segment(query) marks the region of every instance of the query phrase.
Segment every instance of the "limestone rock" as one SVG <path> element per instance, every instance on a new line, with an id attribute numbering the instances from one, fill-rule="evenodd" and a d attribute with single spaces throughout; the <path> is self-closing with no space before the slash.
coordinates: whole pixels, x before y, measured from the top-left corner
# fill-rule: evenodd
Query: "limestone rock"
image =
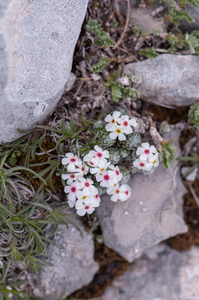
<path id="1" fill-rule="evenodd" d="M 103 233 L 104 241 L 107 246 L 117 252 L 127 260 L 131 262 L 140 256 L 144 250 L 168 238 L 187 231 L 185 224 L 182 217 L 182 195 L 185 190 L 183 187 L 179 173 L 178 171 L 175 176 L 173 172 L 169 170 L 165 170 L 161 164 L 159 167 L 154 170 L 154 173 L 148 176 L 141 174 L 135 174 L 128 183 L 132 190 L 132 194 L 128 201 L 113 203 L 108 195 L 102 196 L 102 201 L 100 206 L 96 211 Z M 180 131 L 174 130 L 170 134 L 174 139 L 177 146 Z M 175 171 L 176 164 L 174 164 L 173 169 Z M 178 190 L 182 187 L 182 190 Z"/>
<path id="2" fill-rule="evenodd" d="M 93 235 L 87 233 L 82 223 L 77 218 L 74 220 L 79 227 L 82 233 L 73 225 L 69 223 L 69 227 L 68 231 L 65 225 L 60 225 L 56 234 L 54 240 L 57 245 L 50 245 L 47 252 L 47 257 L 45 260 L 54 265 L 54 267 L 48 266 L 44 267 L 45 272 L 40 271 L 39 278 L 39 285 L 35 291 L 35 295 L 43 298 L 46 300 L 53 300 L 58 299 L 65 290 L 63 298 L 69 295 L 76 290 L 81 288 L 85 285 L 89 284 L 92 280 L 94 275 L 98 270 L 98 264 L 93 260 L 94 250 Z"/>
<path id="3" fill-rule="evenodd" d="M 139 259 L 135 261 L 133 265 L 131 265 L 126 273 L 113 282 L 112 286 L 108 287 L 105 293 L 102 297 L 102 300 L 160 300 L 199 300 L 199 287 L 198 283 L 199 277 L 199 247 L 193 247 L 190 251 L 182 252 L 178 252 L 163 244 L 161 244 L 149 250 Z"/>
<path id="4" fill-rule="evenodd" d="M 78 37 L 85 14 L 88 0 L 13 0 L 1 0 L 0 7 L 0 114 L 0 144 L 12 141 L 20 136 L 16 128 L 26 130 L 35 126 L 37 122 L 41 123 L 52 113 L 64 90 L 64 88 L 70 74 L 74 48 Z"/>
<path id="5" fill-rule="evenodd" d="M 141 62 L 133 63 L 125 65 L 124 73 L 131 73 L 134 75 L 142 78 L 142 83 L 137 86 L 137 89 L 141 94 L 140 98 L 145 101 L 155 103 L 161 106 L 187 106 L 192 105 L 195 101 L 199 99 L 199 92 L 198 88 L 199 84 L 199 60 L 197 56 L 185 55 L 187 56 L 168 54 L 163 54 L 155 59 L 147 59 Z"/>

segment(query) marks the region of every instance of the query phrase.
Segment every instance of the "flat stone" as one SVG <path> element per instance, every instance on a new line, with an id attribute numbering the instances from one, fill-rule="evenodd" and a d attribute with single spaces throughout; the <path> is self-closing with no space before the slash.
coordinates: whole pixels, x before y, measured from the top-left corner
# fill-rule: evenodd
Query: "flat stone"
<path id="1" fill-rule="evenodd" d="M 178 252 L 170 248 L 167 245 L 161 244 L 154 247 L 149 250 L 139 259 L 135 261 L 123 275 L 113 282 L 112 286 L 107 289 L 101 300 L 181 300 L 199 300 L 199 287 L 198 283 L 199 279 L 199 247 L 193 247 L 190 251 Z"/>
<path id="2" fill-rule="evenodd" d="M 142 78 L 142 82 L 137 87 L 141 95 L 140 98 L 148 102 L 155 103 L 161 106 L 175 107 L 176 106 L 187 106 L 192 105 L 195 101 L 199 99 L 199 60 L 197 56 L 185 55 L 187 56 L 168 54 L 163 54 L 155 59 L 147 59 L 141 62 L 127 64 L 124 69 L 124 73 L 131 73 L 136 76 Z"/>
<path id="3" fill-rule="evenodd" d="M 105 245 L 117 252 L 130 262 L 137 258 L 148 248 L 178 234 L 186 232 L 187 228 L 182 217 L 182 196 L 185 191 L 178 171 L 176 173 L 176 162 L 173 167 L 173 172 L 169 170 L 165 170 L 161 163 L 155 170 L 153 174 L 149 175 L 145 175 L 140 173 L 133 176 L 128 183 L 132 190 L 132 194 L 128 201 L 113 203 L 108 195 L 103 195 L 100 207 L 96 209 L 97 214 L 102 230 Z M 176 145 L 177 145 L 180 131 L 174 129 L 167 137 L 173 136 Z M 181 186 L 183 189 L 179 190 Z"/>
<path id="4" fill-rule="evenodd" d="M 86 11 L 88 0 L 28 0 L 1 0 L 0 7 L 0 144 L 10 142 L 21 136 L 16 128 L 26 130 L 32 128 L 38 123 L 42 122 L 51 114 L 61 97 L 70 74 L 74 48 L 80 32 L 81 27 Z"/>
<path id="5" fill-rule="evenodd" d="M 92 280 L 94 275 L 99 269 L 98 263 L 93 260 L 94 248 L 93 235 L 86 232 L 86 231 L 82 223 L 77 217 L 73 221 L 79 226 L 81 233 L 74 225 L 69 223 L 69 227 L 68 231 L 65 225 L 59 225 L 58 230 L 56 233 L 54 240 L 57 245 L 52 245 L 48 248 L 46 261 L 54 265 L 55 266 L 45 266 L 44 268 L 45 272 L 39 272 L 39 284 L 35 290 L 35 296 L 38 296 L 46 300 L 54 300 L 59 298 L 63 292 L 63 299 L 75 291 L 90 283 Z"/>

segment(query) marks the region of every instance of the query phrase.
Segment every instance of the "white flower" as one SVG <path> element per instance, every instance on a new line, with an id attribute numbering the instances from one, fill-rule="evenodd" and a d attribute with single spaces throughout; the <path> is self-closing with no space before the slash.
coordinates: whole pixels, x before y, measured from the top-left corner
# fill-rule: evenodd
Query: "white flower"
<path id="1" fill-rule="evenodd" d="M 141 144 L 141 147 L 138 147 L 136 153 L 136 155 L 139 155 L 140 160 L 144 161 L 152 155 L 156 153 L 157 151 L 157 150 L 154 145 L 150 146 L 148 142 L 146 142 Z"/>
<path id="2" fill-rule="evenodd" d="M 94 166 L 94 162 L 92 162 L 92 160 L 95 156 L 95 152 L 96 151 L 92 150 L 91 151 L 90 150 L 88 154 L 84 156 L 83 160 L 89 164 L 90 166 Z"/>
<path id="3" fill-rule="evenodd" d="M 78 204 L 76 208 L 77 210 L 77 214 L 80 216 L 84 216 L 86 213 L 91 214 L 95 209 L 92 205 L 81 203 L 79 204 Z"/>
<path id="4" fill-rule="evenodd" d="M 148 159 L 149 163 L 150 163 L 155 167 L 157 167 L 159 164 L 159 153 L 158 152 L 154 155 L 153 155 Z"/>
<path id="5" fill-rule="evenodd" d="M 83 188 L 83 184 L 78 182 L 75 182 L 73 183 L 69 186 L 65 186 L 64 191 L 65 193 L 69 193 L 68 195 L 68 199 L 72 201 L 75 201 L 77 197 L 77 191 Z"/>
<path id="6" fill-rule="evenodd" d="M 77 200 L 75 204 L 77 210 L 78 205 L 82 203 L 88 204 L 92 204 L 95 200 L 93 196 L 89 195 L 86 194 L 85 191 L 82 191 L 78 190 L 76 196 L 77 194 Z"/>
<path id="7" fill-rule="evenodd" d="M 61 176 L 63 180 L 67 180 L 67 184 L 69 185 L 73 183 L 73 182 L 77 180 L 78 176 L 76 173 L 71 173 L 73 174 L 62 174 Z"/>
<path id="8" fill-rule="evenodd" d="M 106 170 L 101 173 L 103 174 L 98 174 L 96 175 L 96 179 L 99 183 L 100 181 L 100 186 L 105 187 L 110 187 L 114 185 L 113 179 L 111 175 L 110 177 L 109 171 L 106 171 Z"/>
<path id="9" fill-rule="evenodd" d="M 118 183 L 117 185 L 116 185 L 113 187 L 111 187 L 107 189 L 107 193 L 108 195 L 112 195 L 111 197 L 111 201 L 116 202 L 118 201 L 121 193 L 120 188 Z"/>
<path id="10" fill-rule="evenodd" d="M 122 172 L 121 174 L 118 166 L 115 166 L 111 165 L 110 164 L 109 169 L 111 169 L 109 172 L 110 175 L 114 183 L 119 183 L 117 182 L 121 181 L 122 177 L 123 177 Z"/>
<path id="11" fill-rule="evenodd" d="M 126 184 L 124 184 L 119 187 L 119 184 L 115 185 L 115 186 L 108 189 L 107 190 L 107 194 L 112 195 L 111 197 L 111 201 L 116 202 L 117 202 L 118 200 L 125 201 L 130 197 L 131 193 L 131 188 Z"/>
<path id="12" fill-rule="evenodd" d="M 96 167 L 94 167 L 90 168 L 90 173 L 92 174 L 101 173 L 108 168 L 108 167 L 111 163 L 110 161 L 109 163 L 105 160 L 101 160 Z"/>
<path id="13" fill-rule="evenodd" d="M 132 118 L 132 119 L 129 120 L 129 116 L 127 115 L 123 115 L 118 122 L 121 126 L 122 127 L 122 131 L 126 134 L 131 134 L 133 132 L 132 127 L 135 127 L 137 124 L 136 120 Z"/>
<path id="14" fill-rule="evenodd" d="M 150 163 L 145 160 L 144 161 L 139 159 L 140 158 L 136 159 L 133 163 L 134 167 L 136 167 L 136 168 L 148 171 L 152 168 L 152 165 L 153 167 L 152 163 Z"/>
<path id="15" fill-rule="evenodd" d="M 97 189 L 96 188 L 93 184 L 93 181 L 92 180 L 88 178 L 86 179 L 82 177 L 83 178 L 79 178 L 79 180 L 82 184 L 83 185 L 82 190 L 83 188 L 83 193 L 86 195 L 95 195 L 97 193 Z"/>
<path id="16" fill-rule="evenodd" d="M 105 121 L 109 123 L 109 125 L 108 123 L 105 127 L 107 131 L 112 131 L 112 127 L 113 129 L 115 125 L 116 126 L 118 121 L 119 121 L 120 118 L 119 118 L 121 114 L 121 112 L 117 111 L 116 111 L 112 114 L 114 115 L 110 115 L 110 114 L 106 116 Z"/>
<path id="17" fill-rule="evenodd" d="M 67 157 L 62 158 L 62 163 L 63 165 L 67 165 L 67 169 L 69 172 L 73 172 L 75 170 L 76 166 L 80 166 L 82 162 L 80 158 L 72 153 L 66 153 L 65 156 Z"/>
<path id="18" fill-rule="evenodd" d="M 109 135 L 111 139 L 116 139 L 118 137 L 119 140 L 122 141 L 126 139 L 126 138 L 123 132 L 125 131 L 123 131 L 124 129 L 120 126 L 118 125 L 116 126 L 110 130 L 108 131 L 112 131 Z"/>
<path id="19" fill-rule="evenodd" d="M 120 190 L 121 194 L 119 198 L 121 201 L 126 201 L 131 195 L 131 189 L 128 184 L 123 184 L 122 186 L 121 184 Z"/>
<path id="20" fill-rule="evenodd" d="M 76 168 L 75 172 L 77 172 L 77 176 L 79 177 L 80 176 L 86 175 L 88 173 L 89 169 L 89 168 L 83 161 L 80 166 L 77 168 Z"/>
<path id="21" fill-rule="evenodd" d="M 94 197 L 93 207 L 94 206 L 95 207 L 99 207 L 101 200 L 101 199 L 97 193 Z"/>

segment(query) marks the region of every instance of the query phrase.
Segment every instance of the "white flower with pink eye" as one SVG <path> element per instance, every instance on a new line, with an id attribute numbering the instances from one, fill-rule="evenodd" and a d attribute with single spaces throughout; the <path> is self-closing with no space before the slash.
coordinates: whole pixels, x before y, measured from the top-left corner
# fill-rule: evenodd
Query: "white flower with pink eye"
<path id="1" fill-rule="evenodd" d="M 95 165 L 93 161 L 92 163 L 92 160 L 95 156 L 96 152 L 94 150 L 90 150 L 88 154 L 84 156 L 83 161 L 88 163 L 91 167 L 94 167 Z"/>
<path id="2" fill-rule="evenodd" d="M 105 126 L 105 128 L 107 131 L 112 131 L 113 129 L 117 124 L 117 123 L 120 119 L 121 112 L 117 111 L 116 111 L 112 114 L 114 115 L 110 115 L 110 114 L 106 116 L 105 121 L 109 123 Z"/>
<path id="3" fill-rule="evenodd" d="M 111 201 L 116 202 L 119 200 L 121 192 L 120 189 L 119 184 L 118 184 L 113 187 L 111 187 L 107 189 L 107 193 L 108 195 L 112 195 L 111 197 Z"/>
<path id="4" fill-rule="evenodd" d="M 141 144 L 141 147 L 138 147 L 136 153 L 136 155 L 139 155 L 140 160 L 145 161 L 158 151 L 157 150 L 154 145 L 150 146 L 148 142 L 146 142 Z"/>
<path id="5" fill-rule="evenodd" d="M 69 193 L 68 195 L 68 199 L 72 201 L 75 201 L 76 199 L 78 190 L 82 189 L 83 188 L 83 184 L 79 182 L 75 182 L 73 183 L 69 186 L 65 186 L 64 191 L 65 193 Z"/>
<path id="6" fill-rule="evenodd" d="M 139 169 L 141 169 L 145 171 L 147 171 L 151 170 L 152 166 L 153 167 L 152 163 L 150 163 L 145 160 L 140 160 L 139 158 L 137 159 L 133 162 L 133 166 Z"/>
<path id="7" fill-rule="evenodd" d="M 94 196 L 94 200 L 93 205 L 95 207 L 99 207 L 101 200 L 100 196 L 97 194 Z"/>
<path id="8" fill-rule="evenodd" d="M 97 174 L 96 177 L 96 179 L 99 183 L 100 181 L 100 186 L 105 187 L 110 187 L 114 185 L 113 179 L 111 175 L 110 177 L 109 171 L 105 171 L 107 170 L 103 171 L 101 174 Z"/>
<path id="9" fill-rule="evenodd" d="M 159 153 L 157 152 L 156 154 L 151 156 L 148 160 L 149 160 L 149 164 L 150 163 L 155 167 L 157 167 L 159 164 Z"/>
<path id="10" fill-rule="evenodd" d="M 92 180 L 88 178 L 86 179 L 82 177 L 80 178 L 79 179 L 79 180 L 82 184 L 83 185 L 82 190 L 83 188 L 83 193 L 85 193 L 85 195 L 95 195 L 97 192 L 97 188 L 93 185 L 93 181 Z"/>
<path id="11" fill-rule="evenodd" d="M 112 170 L 109 170 L 109 173 L 112 179 L 114 184 L 119 182 L 119 180 L 120 182 L 123 176 L 121 172 L 120 171 L 118 166 L 110 165 L 109 168 L 110 169 Z"/>
<path id="12" fill-rule="evenodd" d="M 80 158 L 72 153 L 66 153 L 65 156 L 67 157 L 62 158 L 62 163 L 63 165 L 67 165 L 67 169 L 69 172 L 73 172 L 74 171 L 76 167 L 80 166 L 82 162 Z"/>
<path id="13" fill-rule="evenodd" d="M 98 165 L 99 161 L 103 160 L 101 159 L 107 160 L 105 159 L 109 158 L 109 154 L 108 150 L 102 150 L 102 148 L 97 145 L 96 144 L 94 148 L 95 150 L 95 154 L 93 158 L 90 160 L 95 164 L 93 165 Z"/>
<path id="14" fill-rule="evenodd" d="M 108 162 L 105 160 L 101 160 L 98 164 L 97 166 L 90 168 L 90 173 L 92 174 L 96 174 L 101 173 L 108 168 L 111 163 L 112 162 Z"/>
<path id="15" fill-rule="evenodd" d="M 122 127 L 122 131 L 126 134 L 131 134 L 133 132 L 132 127 L 135 127 L 137 124 L 136 120 L 132 118 L 132 119 L 129 120 L 129 116 L 127 115 L 123 115 L 118 122 L 121 126 Z"/>
<path id="16" fill-rule="evenodd" d="M 122 127 L 119 125 L 116 126 L 110 130 L 108 131 L 112 131 L 109 135 L 111 139 L 116 139 L 118 137 L 119 140 L 121 141 L 126 140 L 126 137 L 123 132 L 124 132 Z"/>
<path id="17" fill-rule="evenodd" d="M 63 180 L 67 180 L 67 184 L 69 185 L 73 183 L 73 182 L 77 180 L 78 176 L 77 173 L 74 173 L 70 174 L 62 174 L 61 176 Z"/>
<path id="18" fill-rule="evenodd" d="M 77 176 L 80 177 L 78 176 L 83 176 L 87 174 L 89 170 L 89 168 L 83 161 L 82 164 L 74 171 L 77 172 Z"/>
<path id="19" fill-rule="evenodd" d="M 121 193 L 119 199 L 122 201 L 126 201 L 131 195 L 131 189 L 129 185 L 128 184 L 124 184 L 120 186 L 120 191 Z"/>
<path id="20" fill-rule="evenodd" d="M 91 214 L 95 209 L 96 208 L 91 205 L 93 204 L 88 204 L 80 203 L 76 206 L 77 212 L 77 214 L 80 216 L 84 216 L 86 213 Z"/>

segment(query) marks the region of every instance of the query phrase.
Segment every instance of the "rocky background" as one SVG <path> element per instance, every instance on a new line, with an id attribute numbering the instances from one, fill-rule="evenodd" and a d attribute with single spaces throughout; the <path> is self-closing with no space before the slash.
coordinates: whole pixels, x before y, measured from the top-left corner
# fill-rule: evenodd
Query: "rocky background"
<path id="1" fill-rule="evenodd" d="M 199 229 L 198 225 L 199 211 L 196 201 L 198 190 L 198 174 L 188 180 L 182 170 L 178 159 L 172 166 L 172 170 L 165 170 L 161 164 L 149 177 L 143 174 L 133 174 L 129 182 L 133 192 L 131 197 L 127 202 L 113 203 L 107 195 L 102 196 L 102 203 L 92 220 L 74 217 L 68 228 L 64 225 L 59 225 L 54 240 L 57 245 L 50 245 L 45 258 L 50 265 L 45 267 L 45 272 L 39 271 L 39 280 L 37 284 L 33 275 L 27 274 L 24 278 L 31 281 L 32 299 L 54 300 L 59 299 L 90 299 L 113 300 L 199 300 Z M 125 0 L 113 3 L 107 0 L 101 4 L 97 1 L 52 1 L 27 1 L 11 0 L 0 2 L 0 70 L 1 74 L 0 85 L 1 102 L 0 113 L 0 143 L 10 142 L 21 136 L 16 128 L 28 129 L 45 120 L 55 109 L 56 117 L 60 115 L 65 104 L 74 116 L 82 110 L 104 109 L 111 98 L 110 92 L 105 92 L 102 82 L 107 74 L 106 68 L 100 75 L 91 73 L 89 67 L 101 52 L 95 46 L 91 34 L 84 35 L 84 26 L 76 47 L 73 66 L 71 71 L 73 52 L 88 5 L 85 23 L 90 18 L 98 18 L 103 22 L 104 27 L 109 28 L 110 8 L 113 20 L 121 24 L 121 31 L 124 27 L 127 9 Z M 112 60 L 112 69 L 119 65 L 120 69 L 142 79 L 136 86 L 141 99 L 132 103 L 122 102 L 122 105 L 132 105 L 142 115 L 153 112 L 153 118 L 159 124 L 166 119 L 169 124 L 169 132 L 164 134 L 166 141 L 173 137 L 177 158 L 187 153 L 198 139 L 187 124 L 188 107 L 199 99 L 199 61 L 198 56 L 190 54 L 190 50 L 182 49 L 182 53 L 166 53 L 163 45 L 158 47 L 164 50 L 156 59 L 146 59 L 136 51 L 131 53 L 130 32 L 127 31 L 122 43 L 118 47 L 124 46 L 122 53 L 115 58 L 108 48 L 104 50 Z M 195 21 L 189 24 L 183 20 L 178 27 L 185 33 L 199 28 L 199 8 L 187 5 L 187 10 Z M 131 1 L 131 8 L 136 10 L 138 5 L 145 9 L 144 1 Z M 118 34 L 112 26 L 109 34 L 118 41 Z M 139 47 L 140 37 L 136 37 L 134 48 Z M 90 57 L 85 59 L 88 44 Z M 197 193 L 191 192 L 190 183 Z M 55 107 L 61 97 L 61 102 Z"/>

